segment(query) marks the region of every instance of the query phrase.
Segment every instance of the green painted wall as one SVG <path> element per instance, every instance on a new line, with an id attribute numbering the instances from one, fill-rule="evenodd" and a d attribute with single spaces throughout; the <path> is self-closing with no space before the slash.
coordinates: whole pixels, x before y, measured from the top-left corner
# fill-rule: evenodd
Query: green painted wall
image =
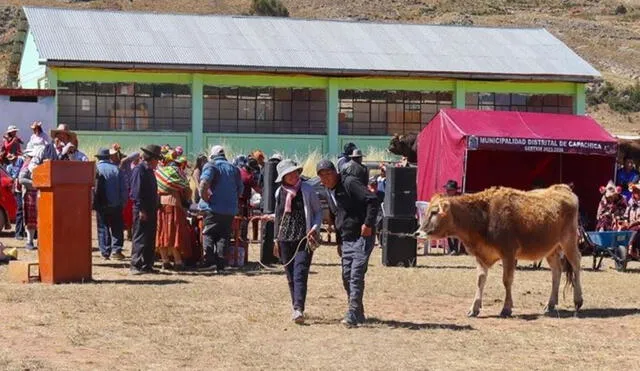
<path id="1" fill-rule="evenodd" d="M 227 147 L 227 152 L 234 154 L 246 154 L 255 149 L 262 149 L 268 157 L 275 153 L 280 153 L 286 155 L 304 155 L 315 150 L 321 154 L 327 153 L 327 136 L 315 135 L 306 135 L 246 134 L 220 134 L 206 133 L 204 137 L 205 148 L 209 148 L 214 145 L 221 144 Z"/>
<path id="2" fill-rule="evenodd" d="M 20 65 L 19 75 L 20 87 L 31 89 L 45 88 L 46 67 L 43 65 L 39 65 L 39 53 L 37 49 L 33 34 L 28 32 L 25 42 Z"/>
<path id="3" fill-rule="evenodd" d="M 189 84 L 193 93 L 192 113 L 192 133 L 90 132 L 80 132 L 80 138 L 88 143 L 95 143 L 103 141 L 102 146 L 118 141 L 126 148 L 125 142 L 135 145 L 153 142 L 162 144 L 166 143 L 185 146 L 188 152 L 193 153 L 205 150 L 213 144 L 227 143 L 234 152 L 247 152 L 256 148 L 262 148 L 266 153 L 280 152 L 287 154 L 304 153 L 314 150 L 333 155 L 339 153 L 346 142 L 353 141 L 366 150 L 370 148 L 386 149 L 388 137 L 371 137 L 339 136 L 338 131 L 339 90 L 348 89 L 371 90 L 397 90 L 450 91 L 454 93 L 454 107 L 465 108 L 465 92 L 502 92 L 538 94 L 542 93 L 574 95 L 577 113 L 583 114 L 585 105 L 584 84 L 557 82 L 536 82 L 451 80 L 420 78 L 413 79 L 403 78 L 387 78 L 381 77 L 359 78 L 320 77 L 303 75 L 233 74 L 197 73 L 154 71 L 140 71 L 67 68 L 53 69 L 49 68 L 47 74 L 51 87 L 57 87 L 57 81 L 128 82 Z M 202 88 L 208 85 L 212 86 L 293 87 L 320 88 L 327 89 L 327 136 L 305 135 L 224 134 L 203 133 L 202 117 L 203 113 Z"/>

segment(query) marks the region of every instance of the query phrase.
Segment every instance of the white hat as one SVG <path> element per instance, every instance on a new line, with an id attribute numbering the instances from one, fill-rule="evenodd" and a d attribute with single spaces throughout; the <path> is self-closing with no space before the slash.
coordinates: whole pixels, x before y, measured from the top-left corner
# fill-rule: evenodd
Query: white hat
<path id="1" fill-rule="evenodd" d="M 287 159 L 278 163 L 277 167 L 276 167 L 278 175 L 275 182 L 278 183 L 282 182 L 284 176 L 295 171 L 302 171 L 303 167 L 298 165 L 294 160 Z"/>
<path id="2" fill-rule="evenodd" d="M 225 155 L 225 152 L 223 146 L 219 145 L 215 145 L 211 147 L 210 153 L 210 157 L 212 158 L 216 156 Z"/>
<path id="3" fill-rule="evenodd" d="M 9 126 L 8 127 L 6 133 L 15 132 L 17 132 L 19 130 L 16 125 L 11 125 Z"/>

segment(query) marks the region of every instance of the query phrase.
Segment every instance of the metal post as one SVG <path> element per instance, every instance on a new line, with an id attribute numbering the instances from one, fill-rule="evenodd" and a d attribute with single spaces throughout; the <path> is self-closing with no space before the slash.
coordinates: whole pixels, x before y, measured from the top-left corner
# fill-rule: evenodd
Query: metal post
<path id="1" fill-rule="evenodd" d="M 466 191 L 466 187 L 467 171 L 468 149 L 469 148 L 465 148 L 464 162 L 463 167 L 462 190 L 463 195 Z"/>

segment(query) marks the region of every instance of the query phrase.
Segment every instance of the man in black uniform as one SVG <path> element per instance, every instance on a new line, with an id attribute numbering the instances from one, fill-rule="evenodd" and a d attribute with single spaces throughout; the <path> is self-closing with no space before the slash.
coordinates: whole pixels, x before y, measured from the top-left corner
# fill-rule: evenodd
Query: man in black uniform
<path id="1" fill-rule="evenodd" d="M 155 258 L 155 249 L 157 222 L 157 209 L 158 205 L 157 184 L 154 171 L 159 161 L 162 157 L 161 152 L 161 147 L 156 145 L 149 145 L 141 149 L 143 161 L 132 170 L 130 188 L 131 198 L 134 204 L 133 209 L 133 237 L 131 261 L 131 273 L 136 275 L 153 272 L 153 266 Z"/>
<path id="2" fill-rule="evenodd" d="M 367 190 L 366 186 L 357 177 L 348 175 L 339 175 L 331 160 L 321 160 L 317 166 L 317 173 L 323 185 L 329 190 L 330 196 L 336 206 L 336 215 L 335 224 L 342 241 L 342 273 L 343 283 L 349 299 L 349 305 L 348 310 L 342 322 L 346 327 L 356 327 L 365 321 L 364 309 L 362 300 L 365 284 L 365 276 L 368 266 L 369 258 L 374 246 L 375 226 L 379 204 L 375 195 Z"/>

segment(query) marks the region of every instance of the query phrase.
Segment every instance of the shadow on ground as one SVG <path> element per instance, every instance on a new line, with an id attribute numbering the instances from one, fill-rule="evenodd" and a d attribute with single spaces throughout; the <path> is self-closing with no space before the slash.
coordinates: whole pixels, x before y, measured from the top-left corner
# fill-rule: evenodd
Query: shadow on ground
<path id="1" fill-rule="evenodd" d="M 178 279 L 170 279 L 148 280 L 144 279 L 140 280 L 132 279 L 108 279 L 104 280 L 94 280 L 90 283 L 97 284 L 114 284 L 137 285 L 149 285 L 162 286 L 178 284 L 185 284 L 189 283 L 189 281 Z"/>
<path id="2" fill-rule="evenodd" d="M 421 323 L 405 321 L 389 320 L 385 320 L 374 317 L 369 317 L 365 324 L 360 326 L 365 328 L 370 327 L 387 327 L 393 329 L 424 330 L 440 330 L 463 331 L 475 330 L 471 325 L 461 325 L 442 323 Z M 340 319 L 312 318 L 308 321 L 310 325 L 340 325 Z"/>
<path id="3" fill-rule="evenodd" d="M 636 315 L 640 315 L 640 308 L 594 308 L 592 309 L 583 309 L 578 312 L 567 310 L 560 310 L 549 313 L 525 314 L 514 315 L 513 318 L 528 321 L 539 320 L 541 317 L 546 318 L 587 318 L 596 319 L 617 318 Z M 497 316 L 487 316 L 482 318 L 502 318 L 496 315 Z"/>

